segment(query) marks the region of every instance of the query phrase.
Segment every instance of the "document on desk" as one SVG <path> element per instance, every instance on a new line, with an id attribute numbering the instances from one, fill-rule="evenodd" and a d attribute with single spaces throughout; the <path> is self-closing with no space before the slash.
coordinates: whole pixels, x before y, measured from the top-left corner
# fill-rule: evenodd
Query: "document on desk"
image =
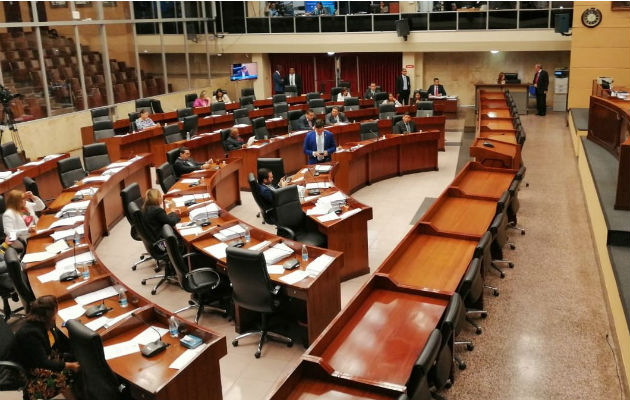
<path id="1" fill-rule="evenodd" d="M 265 256 L 266 264 L 275 264 L 282 259 L 293 254 L 295 252 L 289 247 L 283 243 L 279 243 L 269 248 L 263 252 L 264 256 Z"/>
<path id="2" fill-rule="evenodd" d="M 98 182 L 103 182 L 107 181 L 110 177 L 109 175 L 104 175 L 106 176 L 100 175 L 102 176 L 95 176 L 87 177 L 82 180 L 83 183 Z"/>
<path id="3" fill-rule="evenodd" d="M 74 269 L 75 264 L 80 264 L 82 265 L 87 263 L 91 263 L 95 261 L 93 254 L 90 251 L 78 254 L 75 256 L 71 256 L 57 261 L 56 265 L 56 269 L 61 270 L 67 271 L 69 268 Z"/>
<path id="4" fill-rule="evenodd" d="M 317 276 L 323 271 L 334 261 L 334 257 L 324 254 L 322 254 L 309 263 L 305 270 L 309 275 L 313 276 Z"/>
<path id="5" fill-rule="evenodd" d="M 127 312 L 116 317 L 111 318 L 107 318 L 107 319 L 103 325 L 106 329 L 107 329 L 114 325 L 118 322 L 126 318 L 135 311 L 137 310 L 135 309 L 134 309 Z"/>
<path id="6" fill-rule="evenodd" d="M 323 173 L 327 173 L 331 171 L 332 167 L 331 165 L 319 165 L 319 164 L 315 166 L 315 171 Z"/>
<path id="7" fill-rule="evenodd" d="M 284 273 L 284 269 L 282 265 L 276 264 L 270 264 L 272 265 L 267 265 L 267 268 L 268 274 L 278 274 L 276 275 L 282 274 Z"/>
<path id="8" fill-rule="evenodd" d="M 278 279 L 290 285 L 298 282 L 309 276 L 309 273 L 303 270 L 297 270 L 289 274 L 279 277 Z"/>
<path id="9" fill-rule="evenodd" d="M 105 359 L 108 360 L 116 358 L 135 353 L 140 351 L 138 344 L 132 341 L 124 342 L 108 346 L 104 346 L 104 351 Z"/>
<path id="10" fill-rule="evenodd" d="M 249 247 L 249 250 L 258 251 L 259 251 L 268 246 L 271 242 L 267 240 L 264 241 L 259 243 L 253 246 Z"/>
<path id="11" fill-rule="evenodd" d="M 153 342 L 159 339 L 167 333 L 168 329 L 155 326 L 150 326 L 143 331 L 139 334 L 132 338 L 131 341 L 143 346 L 149 344 L 147 343 Z"/>
<path id="12" fill-rule="evenodd" d="M 119 295 L 114 286 L 110 286 L 102 289 L 76 297 L 75 300 L 78 304 L 85 305 L 98 301 L 111 297 Z"/>
<path id="13" fill-rule="evenodd" d="M 312 189 L 326 189 L 332 187 L 332 186 L 331 182 L 311 182 L 306 184 L 306 188 L 307 190 Z"/>
<path id="14" fill-rule="evenodd" d="M 117 162 L 111 163 L 105 167 L 106 169 L 115 168 L 119 168 L 128 166 L 133 162 L 131 161 L 126 161 L 122 162 Z"/>
<path id="15" fill-rule="evenodd" d="M 44 251 L 45 252 L 36 252 L 28 253 L 23 257 L 22 262 L 25 263 L 29 263 L 42 261 L 50 258 L 54 256 L 55 256 L 55 254 Z"/>
<path id="16" fill-rule="evenodd" d="M 113 175 L 123 170 L 125 168 L 123 167 L 111 168 L 111 167 L 107 169 L 102 173 L 102 176 L 106 176 Z"/>
<path id="17" fill-rule="evenodd" d="M 57 227 L 74 225 L 81 222 L 84 222 L 84 217 L 85 216 L 82 215 L 78 216 L 69 217 L 61 219 L 60 219 L 52 223 L 47 229 L 52 229 Z"/>
<path id="18" fill-rule="evenodd" d="M 58 310 L 58 314 L 59 316 L 64 322 L 69 320 L 78 318 L 84 314 L 86 310 L 85 309 L 82 305 L 78 304 L 62 309 Z"/>
<path id="19" fill-rule="evenodd" d="M 188 349 L 185 351 L 169 365 L 169 368 L 179 370 L 185 368 L 195 357 L 206 349 L 209 344 L 205 343 L 194 349 Z"/>
<path id="20" fill-rule="evenodd" d="M 73 202 L 69 203 L 62 207 L 60 211 L 55 214 L 55 218 L 61 218 L 69 214 L 75 213 L 79 214 L 89 206 L 90 200 L 85 200 L 83 201 Z"/>
<path id="21" fill-rule="evenodd" d="M 202 233 L 203 232 L 203 228 L 199 226 L 195 226 L 191 228 L 180 229 L 179 231 L 180 235 L 184 236 L 197 235 Z"/>
<path id="22" fill-rule="evenodd" d="M 325 205 L 318 202 L 319 203 L 314 206 L 316 207 L 311 208 L 306 211 L 306 215 L 313 216 L 324 215 L 328 214 L 331 210 L 330 204 Z"/>
<path id="23" fill-rule="evenodd" d="M 333 212 L 328 213 L 328 214 L 317 217 L 317 219 L 321 222 L 327 222 L 335 220 L 340 219 L 340 215 L 339 217 L 335 212 Z"/>
<path id="24" fill-rule="evenodd" d="M 65 230 L 56 231 L 49 236 L 52 238 L 56 241 L 73 237 L 76 234 L 80 235 L 81 237 L 84 233 L 84 225 L 79 225 L 78 227 Z"/>
<path id="25" fill-rule="evenodd" d="M 46 160 L 42 159 L 43 160 L 29 162 L 22 165 L 22 167 L 35 166 L 43 164 Z"/>
<path id="26" fill-rule="evenodd" d="M 65 240 L 54 240 L 56 241 L 51 244 L 46 246 L 45 248 L 46 252 L 57 254 L 70 248 Z"/>
<path id="27" fill-rule="evenodd" d="M 204 248 L 204 251 L 206 251 L 212 255 L 214 257 L 218 259 L 222 259 L 226 257 L 226 250 L 228 246 L 226 243 L 221 242 L 217 244 L 210 246 Z"/>
<path id="28" fill-rule="evenodd" d="M 237 224 L 235 225 L 224 229 L 212 235 L 216 238 L 221 241 L 226 241 L 234 239 L 241 237 L 245 235 L 245 229 L 241 225 Z"/>
<path id="29" fill-rule="evenodd" d="M 349 210 L 342 214 L 340 216 L 341 219 L 345 219 L 361 211 L 361 209 L 359 208 L 354 208 L 356 209 Z"/>

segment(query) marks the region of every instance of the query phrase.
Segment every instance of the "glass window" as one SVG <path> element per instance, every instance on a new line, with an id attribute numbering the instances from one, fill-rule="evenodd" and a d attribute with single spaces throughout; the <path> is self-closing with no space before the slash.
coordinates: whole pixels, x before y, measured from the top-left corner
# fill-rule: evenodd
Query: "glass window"
<path id="1" fill-rule="evenodd" d="M 295 18 L 296 30 L 298 32 L 319 32 L 319 17 L 315 16 L 302 15 Z M 272 33 L 273 31 L 273 23 L 279 18 L 272 18 Z M 293 20 L 293 18 L 290 19 Z"/>
<path id="2" fill-rule="evenodd" d="M 552 1 L 552 8 L 555 9 L 560 9 L 573 8 L 573 2 L 569 1 Z"/>
<path id="3" fill-rule="evenodd" d="M 222 16 L 222 20 L 223 32 L 232 33 L 245 33 L 244 3 L 242 1 L 224 2 L 226 1 L 220 3 Z"/>
<path id="4" fill-rule="evenodd" d="M 47 1 L 45 2 L 41 2 L 45 5 L 46 21 L 67 21 L 72 20 L 71 10 L 68 1 Z M 79 8 L 77 11 L 81 11 Z"/>
<path id="5" fill-rule="evenodd" d="M 458 12 L 459 16 L 459 24 L 458 29 L 462 30 L 473 29 L 475 30 L 486 29 L 486 17 L 488 15 L 484 12 L 469 12 Z"/>
<path id="6" fill-rule="evenodd" d="M 106 26 L 108 52 L 113 94 L 115 103 L 135 100 L 139 98 L 139 89 L 137 79 L 137 70 L 132 28 L 131 24 L 113 24 Z"/>
<path id="7" fill-rule="evenodd" d="M 453 12 L 447 12 L 441 13 L 429 13 L 429 30 L 456 30 L 457 22 L 457 13 Z"/>
<path id="8" fill-rule="evenodd" d="M 166 58 L 168 79 L 169 93 L 173 92 L 186 90 L 189 89 L 186 67 L 185 54 L 179 53 L 167 53 Z"/>
<path id="9" fill-rule="evenodd" d="M 86 25 L 79 27 L 79 35 L 82 53 L 81 57 L 83 63 L 84 75 L 88 104 L 89 108 L 101 107 L 108 104 L 102 54 L 99 31 L 98 26 Z"/>
<path id="10" fill-rule="evenodd" d="M 522 9 L 548 9 L 549 7 L 549 2 L 547 1 L 523 1 L 519 2 L 519 8 Z"/>
<path id="11" fill-rule="evenodd" d="M 513 10 L 517 9 L 517 2 L 515 1 L 490 1 L 488 5 L 490 10 Z"/>
<path id="12" fill-rule="evenodd" d="M 547 28 L 549 24 L 549 10 L 529 10 L 525 11 L 521 10 L 519 13 L 519 28 Z"/>
<path id="13" fill-rule="evenodd" d="M 517 29 L 517 11 L 491 11 L 489 14 L 489 29 Z"/>
<path id="14" fill-rule="evenodd" d="M 321 16 L 321 28 L 322 32 L 345 32 L 345 16 Z"/>
<path id="15" fill-rule="evenodd" d="M 395 21 L 399 19 L 399 17 L 396 13 L 391 15 L 374 15 L 374 31 L 396 31 Z"/>
<path id="16" fill-rule="evenodd" d="M 129 1 L 103 1 L 103 11 L 104 19 L 109 20 L 119 20 L 130 19 L 130 9 L 131 5 Z"/>
<path id="17" fill-rule="evenodd" d="M 160 94 L 164 94 L 164 77 L 161 54 L 157 53 L 140 53 L 140 60 L 142 79 L 141 85 L 143 89 L 144 97 L 152 97 Z"/>
<path id="18" fill-rule="evenodd" d="M 402 17 L 408 19 L 410 23 L 410 30 L 414 31 L 427 30 L 428 20 L 428 16 L 425 12 L 420 14 L 403 14 Z"/>
<path id="19" fill-rule="evenodd" d="M 266 18 L 258 18 L 248 17 L 246 23 L 247 21 L 247 33 L 269 33 L 269 18 L 265 17 Z"/>
<path id="20" fill-rule="evenodd" d="M 160 1 L 161 13 L 162 19 L 175 18 L 182 18 L 181 7 L 181 3 L 178 1 Z M 183 34 L 183 26 L 181 22 L 163 22 L 163 34 L 174 34 L 178 35 Z"/>
<path id="21" fill-rule="evenodd" d="M 158 17 L 157 12 L 157 6 L 155 2 L 145 1 L 134 1 L 133 3 L 135 19 L 155 19 Z M 158 34 L 159 30 L 157 24 L 158 23 L 136 23 L 137 34 L 141 35 L 146 34 Z"/>
<path id="22" fill-rule="evenodd" d="M 294 26 L 293 17 L 287 17 L 280 16 L 276 17 L 271 17 L 271 33 L 294 33 Z M 315 23 L 317 23 L 317 19 L 315 17 Z"/>
<path id="23" fill-rule="evenodd" d="M 348 32 L 357 32 L 372 31 L 372 15 L 348 15 L 347 20 Z"/>

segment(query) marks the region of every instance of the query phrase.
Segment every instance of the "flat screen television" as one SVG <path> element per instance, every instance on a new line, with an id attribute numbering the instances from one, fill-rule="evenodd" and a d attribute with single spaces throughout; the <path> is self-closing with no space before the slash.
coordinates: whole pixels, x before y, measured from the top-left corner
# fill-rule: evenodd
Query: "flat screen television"
<path id="1" fill-rule="evenodd" d="M 334 15 L 335 13 L 336 5 L 337 1 L 321 1 L 323 7 L 327 10 L 326 14 L 329 15 Z M 305 1 L 304 3 L 305 9 L 305 13 L 309 14 L 313 12 L 313 11 L 316 7 L 318 1 Z"/>
<path id="2" fill-rule="evenodd" d="M 231 67 L 230 80 L 233 81 L 244 80 L 257 79 L 257 63 L 240 63 L 236 64 L 232 64 Z"/>

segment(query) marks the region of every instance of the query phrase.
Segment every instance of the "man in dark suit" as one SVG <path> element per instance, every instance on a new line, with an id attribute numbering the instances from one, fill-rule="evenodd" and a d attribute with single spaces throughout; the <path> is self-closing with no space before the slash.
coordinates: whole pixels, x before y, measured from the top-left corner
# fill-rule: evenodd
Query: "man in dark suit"
<path id="1" fill-rule="evenodd" d="M 297 95 L 300 96 L 302 92 L 302 79 L 300 75 L 296 74 L 295 70 L 293 67 L 289 68 L 289 74 L 285 77 L 284 84 L 286 86 L 291 85 L 296 86 L 297 90 Z"/>
<path id="2" fill-rule="evenodd" d="M 439 82 L 439 78 L 434 78 L 434 82 L 432 86 L 431 84 L 427 90 L 429 97 L 446 96 L 446 92 L 443 86 Z"/>
<path id="3" fill-rule="evenodd" d="M 276 94 L 280 94 L 284 93 L 284 79 L 282 78 L 281 71 L 282 67 L 281 66 L 277 66 L 275 72 L 274 72 L 272 77 L 273 81 L 273 85 L 274 91 Z"/>
<path id="4" fill-rule="evenodd" d="M 243 139 L 240 138 L 239 132 L 238 128 L 234 127 L 230 129 L 230 131 L 229 136 L 225 139 L 224 144 L 225 149 L 228 151 L 239 149 L 243 146 Z"/>
<path id="5" fill-rule="evenodd" d="M 344 113 L 340 112 L 338 107 L 333 107 L 330 113 L 326 115 L 326 123 L 328 124 L 332 124 L 343 123 L 348 122 L 348 120 Z"/>
<path id="6" fill-rule="evenodd" d="M 410 113 L 404 113 L 402 120 L 396 123 L 393 128 L 393 134 L 402 134 L 416 132 L 415 123 L 411 119 Z"/>
<path id="7" fill-rule="evenodd" d="M 274 177 L 272 171 L 266 168 L 260 168 L 258 171 L 258 177 L 259 193 L 261 197 L 266 204 L 266 208 L 271 208 L 273 204 L 273 190 L 274 190 L 280 187 L 284 187 L 288 184 L 283 176 L 279 181 L 277 186 L 273 184 Z"/>
<path id="8" fill-rule="evenodd" d="M 196 170 L 209 168 L 210 164 L 208 162 L 204 163 L 199 163 L 192 159 L 190 151 L 187 147 L 180 147 L 180 154 L 174 164 L 174 169 L 177 175 L 180 176 L 184 174 L 192 172 Z"/>
<path id="9" fill-rule="evenodd" d="M 376 83 L 372 82 L 370 85 L 370 86 L 366 91 L 364 95 L 364 98 L 367 99 L 373 99 L 374 96 L 377 92 L 377 88 Z"/>
<path id="10" fill-rule="evenodd" d="M 309 108 L 297 121 L 298 129 L 296 130 L 309 130 L 313 129 L 315 123 L 315 119 L 314 118 L 315 114 L 313 110 Z"/>
<path id="11" fill-rule="evenodd" d="M 548 89 L 549 81 L 549 77 L 547 71 L 543 70 L 541 64 L 535 64 L 536 72 L 533 80 L 533 84 L 535 88 L 536 97 L 537 115 L 540 116 L 546 116 L 546 94 Z"/>
<path id="12" fill-rule="evenodd" d="M 335 152 L 336 148 L 336 144 L 332 133 L 324 129 L 324 120 L 317 120 L 315 124 L 315 129 L 307 133 L 304 141 L 303 148 L 304 153 L 308 156 L 308 164 L 314 164 L 322 162 L 326 162 L 331 160 L 331 154 Z"/>
<path id="13" fill-rule="evenodd" d="M 410 79 L 407 75 L 407 71 L 404 67 L 401 71 L 401 75 L 398 76 L 396 82 L 396 91 L 398 98 L 399 102 L 403 105 L 407 105 L 409 101 L 410 91 Z"/>

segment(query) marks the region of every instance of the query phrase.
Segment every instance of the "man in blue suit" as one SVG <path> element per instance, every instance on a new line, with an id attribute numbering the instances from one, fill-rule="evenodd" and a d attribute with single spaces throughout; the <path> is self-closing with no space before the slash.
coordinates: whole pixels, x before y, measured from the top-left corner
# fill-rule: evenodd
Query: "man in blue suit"
<path id="1" fill-rule="evenodd" d="M 282 67 L 278 65 L 272 77 L 273 79 L 273 85 L 275 94 L 283 94 L 284 92 L 284 79 L 282 76 L 281 71 Z"/>
<path id="2" fill-rule="evenodd" d="M 303 148 L 304 152 L 308 157 L 308 164 L 313 164 L 331 161 L 331 154 L 335 152 L 336 148 L 336 144 L 332 133 L 324 129 L 324 121 L 320 119 L 316 121 L 314 130 L 307 133 L 304 142 Z"/>

